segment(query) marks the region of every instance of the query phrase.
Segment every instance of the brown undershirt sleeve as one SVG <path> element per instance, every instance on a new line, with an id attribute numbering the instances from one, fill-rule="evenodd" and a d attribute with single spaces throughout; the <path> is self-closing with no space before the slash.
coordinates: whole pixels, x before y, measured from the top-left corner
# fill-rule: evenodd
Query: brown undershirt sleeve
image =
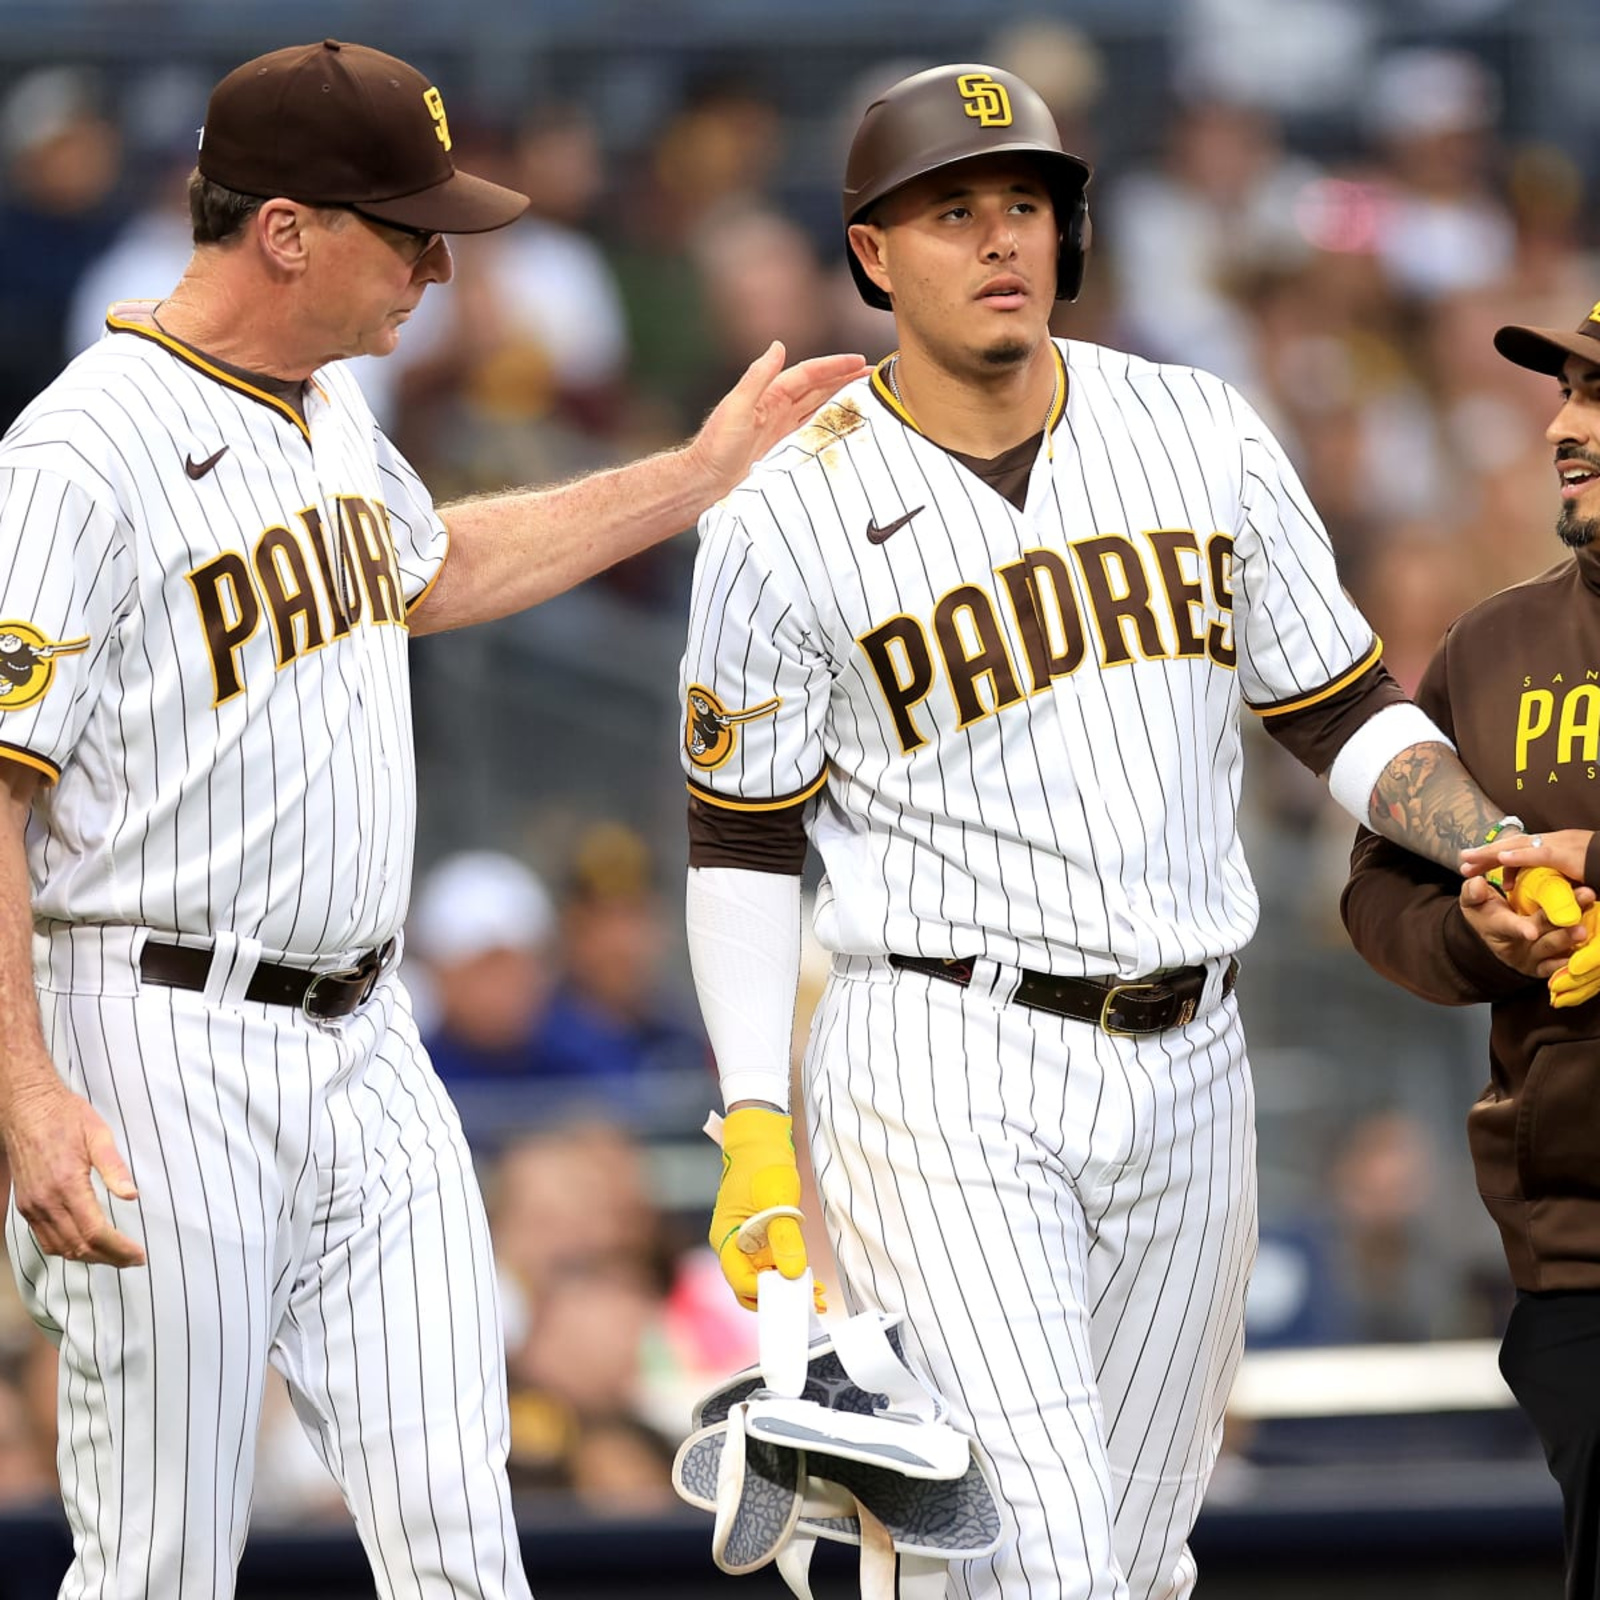
<path id="1" fill-rule="evenodd" d="M 1268 733 L 1302 764 L 1317 775 L 1327 774 L 1341 748 L 1363 723 L 1390 705 L 1405 703 L 1409 698 L 1380 660 L 1349 683 L 1314 703 L 1280 711 L 1267 707 L 1255 707 Z"/>
<path id="2" fill-rule="evenodd" d="M 694 867 L 725 867 L 792 875 L 802 872 L 808 845 L 804 824 L 805 800 L 758 811 L 737 810 L 708 802 L 691 792 L 688 803 L 689 864 Z"/>

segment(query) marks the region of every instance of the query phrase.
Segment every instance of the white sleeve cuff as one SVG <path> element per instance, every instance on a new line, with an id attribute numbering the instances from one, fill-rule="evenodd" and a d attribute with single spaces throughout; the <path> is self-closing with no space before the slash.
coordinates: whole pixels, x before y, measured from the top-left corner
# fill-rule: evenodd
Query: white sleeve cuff
<path id="1" fill-rule="evenodd" d="M 1365 722 L 1341 747 L 1328 774 L 1328 787 L 1335 801 L 1363 826 L 1371 827 L 1371 796 L 1386 766 L 1400 753 L 1418 743 L 1441 743 L 1454 751 L 1454 744 L 1422 710 L 1411 702 L 1389 705 Z"/>
<path id="2" fill-rule="evenodd" d="M 689 868 L 686 891 L 686 925 L 691 966 L 705 1027 L 715 1056 L 725 1106 L 753 1098 L 788 1110 L 791 1048 L 801 960 L 801 877 L 738 868 Z"/>

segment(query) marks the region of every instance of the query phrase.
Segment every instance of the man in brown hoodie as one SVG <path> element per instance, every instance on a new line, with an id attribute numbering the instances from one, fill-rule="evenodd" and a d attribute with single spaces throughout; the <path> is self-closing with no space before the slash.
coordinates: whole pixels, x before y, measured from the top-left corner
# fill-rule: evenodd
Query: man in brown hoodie
<path id="1" fill-rule="evenodd" d="M 1600 305 L 1594 306 L 1575 332 L 1508 325 L 1494 336 L 1502 356 L 1558 380 L 1560 405 L 1547 431 L 1562 495 L 1556 532 L 1570 553 L 1548 572 L 1484 600 L 1452 624 L 1419 685 L 1416 700 L 1455 741 L 1463 763 L 1494 800 L 1520 812 L 1530 831 L 1575 824 L 1534 838 L 1529 849 L 1466 851 L 1463 870 L 1480 872 L 1502 861 L 1509 883 L 1503 897 L 1480 875 L 1463 880 L 1361 828 L 1341 908 L 1354 945 L 1374 968 L 1413 993 L 1443 1004 L 1489 1003 L 1491 1081 L 1469 1114 L 1468 1131 L 1480 1194 L 1498 1226 L 1518 1296 L 1501 1346 L 1500 1369 L 1537 1430 L 1564 1502 L 1569 1600 L 1600 1598 L 1600 1173 L 1600 913 L 1586 888 L 1574 900 L 1553 872 L 1541 875 L 1554 894 L 1536 894 L 1532 867 L 1548 867 L 1581 882 L 1600 886 L 1600 470 Z"/>

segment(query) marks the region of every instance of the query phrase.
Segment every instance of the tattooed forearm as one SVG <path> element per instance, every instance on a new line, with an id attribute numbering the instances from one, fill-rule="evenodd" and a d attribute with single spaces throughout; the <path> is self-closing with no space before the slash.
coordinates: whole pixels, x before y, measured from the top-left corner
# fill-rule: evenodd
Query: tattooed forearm
<path id="1" fill-rule="evenodd" d="M 1429 741 L 1410 746 L 1388 764 L 1373 791 L 1369 807 L 1369 826 L 1376 832 L 1421 856 L 1456 870 L 1463 850 L 1482 844 L 1487 830 L 1505 813 L 1481 792 L 1449 746 Z"/>

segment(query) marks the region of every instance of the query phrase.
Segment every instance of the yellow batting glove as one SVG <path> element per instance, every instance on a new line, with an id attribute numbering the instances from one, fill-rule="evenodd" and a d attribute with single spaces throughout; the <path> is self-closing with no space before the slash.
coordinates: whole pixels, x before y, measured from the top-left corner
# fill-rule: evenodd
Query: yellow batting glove
<path id="1" fill-rule="evenodd" d="M 1571 881 L 1553 868 L 1546 866 L 1534 866 L 1517 872 L 1507 896 L 1510 905 L 1519 915 L 1530 916 L 1542 911 L 1552 925 L 1558 927 L 1574 927 L 1582 920 L 1583 914 L 1577 902 Z"/>
<path id="2" fill-rule="evenodd" d="M 1571 956 L 1566 964 L 1550 977 L 1548 984 L 1551 1005 L 1556 1008 L 1568 1008 L 1584 1004 L 1600 995 L 1600 901 L 1582 913 L 1581 921 L 1588 938 Z"/>
<path id="3" fill-rule="evenodd" d="M 801 1186 L 794 1147 L 792 1117 L 779 1112 L 753 1107 L 730 1112 L 722 1122 L 723 1173 L 710 1225 L 709 1241 L 718 1256 L 724 1274 L 740 1304 L 752 1310 L 756 1309 L 758 1272 L 774 1268 L 787 1278 L 798 1278 L 807 1268 L 806 1248 L 800 1226 Z M 753 1218 L 757 1226 L 740 1235 Z"/>

